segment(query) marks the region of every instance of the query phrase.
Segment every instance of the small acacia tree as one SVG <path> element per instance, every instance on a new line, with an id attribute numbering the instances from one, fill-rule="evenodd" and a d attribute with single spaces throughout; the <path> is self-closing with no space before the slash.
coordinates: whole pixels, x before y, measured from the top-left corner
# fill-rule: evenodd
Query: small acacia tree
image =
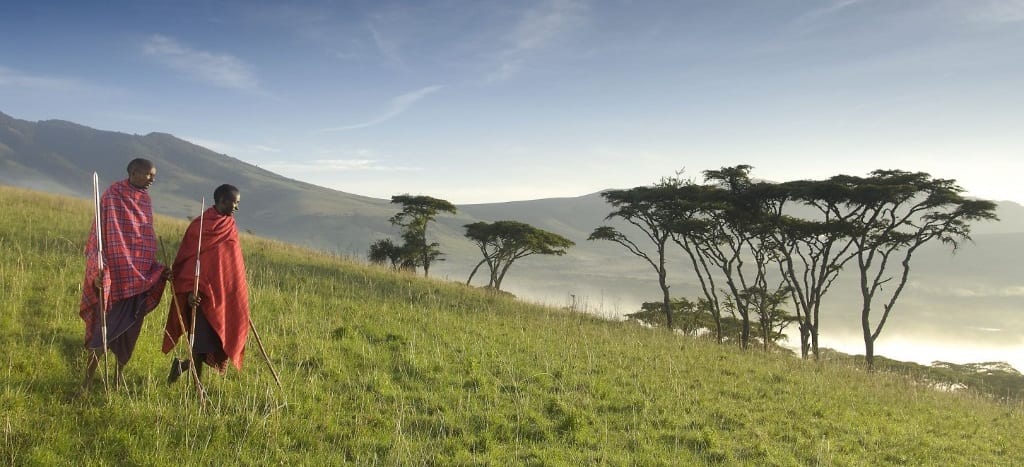
<path id="1" fill-rule="evenodd" d="M 402 210 L 388 220 L 394 225 L 401 226 L 404 243 L 401 248 L 404 256 L 403 265 L 408 265 L 414 268 L 418 266 L 423 267 L 424 276 L 428 276 L 430 265 L 439 259 L 442 254 L 438 248 L 439 244 L 435 242 L 428 242 L 426 236 L 426 230 L 429 223 L 441 212 L 456 213 L 456 207 L 448 201 L 427 196 L 416 196 L 405 194 L 391 197 L 391 204 L 402 204 Z"/>
<path id="2" fill-rule="evenodd" d="M 505 220 L 492 223 L 480 222 L 465 225 L 465 236 L 477 245 L 484 258 L 474 267 L 467 281 L 468 286 L 481 265 L 486 264 L 489 270 L 489 287 L 499 291 L 505 276 L 513 262 L 527 256 L 536 254 L 561 256 L 565 254 L 567 249 L 575 243 L 564 237 L 524 223 L 510 220 Z"/>
<path id="3" fill-rule="evenodd" d="M 711 330 L 716 326 L 716 322 L 712 321 L 711 316 L 703 299 L 692 301 L 686 298 L 672 298 L 671 305 L 676 329 L 686 335 L 695 336 L 702 331 Z M 636 321 L 654 327 L 660 327 L 665 325 L 666 317 L 663 311 L 663 303 L 659 301 L 641 303 L 640 311 L 624 315 L 626 319 Z"/>
<path id="4" fill-rule="evenodd" d="M 381 239 L 371 244 L 368 255 L 368 259 L 375 264 L 389 264 L 392 269 L 397 270 L 413 270 L 415 267 L 410 256 L 406 253 L 401 245 L 397 245 L 390 239 Z"/>

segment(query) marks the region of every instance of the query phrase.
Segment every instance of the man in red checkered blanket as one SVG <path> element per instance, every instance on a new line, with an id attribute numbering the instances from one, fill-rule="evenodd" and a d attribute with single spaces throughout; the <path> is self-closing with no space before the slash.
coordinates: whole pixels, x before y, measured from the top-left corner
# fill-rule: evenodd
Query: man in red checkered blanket
<path id="1" fill-rule="evenodd" d="M 99 354 L 103 352 L 102 322 L 99 307 L 99 294 L 103 292 L 107 329 L 107 346 L 117 357 L 116 383 L 119 387 L 124 384 L 123 369 L 131 357 L 141 330 L 144 316 L 159 304 L 170 270 L 156 260 L 157 243 L 154 229 L 151 200 L 147 190 L 155 180 L 156 167 L 150 160 L 134 158 L 127 167 L 129 177 L 113 184 L 104 192 L 100 200 L 104 264 L 104 270 L 98 270 L 95 224 L 91 228 L 86 247 L 87 262 L 79 313 L 85 324 L 85 347 L 90 350 L 83 387 L 87 390 L 91 386 L 99 360 Z"/>

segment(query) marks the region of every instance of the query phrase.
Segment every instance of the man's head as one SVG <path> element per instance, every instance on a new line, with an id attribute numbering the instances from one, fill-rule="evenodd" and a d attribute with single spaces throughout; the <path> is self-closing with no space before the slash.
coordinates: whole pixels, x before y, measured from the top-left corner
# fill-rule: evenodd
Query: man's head
<path id="1" fill-rule="evenodd" d="M 214 207 L 220 214 L 230 216 L 237 211 L 240 201 L 240 193 L 237 187 L 229 184 L 224 184 L 215 189 L 214 195 Z"/>
<path id="2" fill-rule="evenodd" d="M 127 169 L 130 183 L 137 188 L 147 190 L 155 181 L 157 171 L 153 162 L 147 159 L 141 158 L 136 158 L 129 162 Z"/>

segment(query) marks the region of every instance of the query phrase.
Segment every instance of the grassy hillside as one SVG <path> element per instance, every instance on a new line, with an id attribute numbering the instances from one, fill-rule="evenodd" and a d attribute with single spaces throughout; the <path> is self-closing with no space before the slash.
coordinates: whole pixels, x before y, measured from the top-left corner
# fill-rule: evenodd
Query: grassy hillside
<path id="1" fill-rule="evenodd" d="M 972 395 L 936 392 L 888 374 L 868 374 L 848 366 L 804 362 L 788 357 L 741 351 L 676 336 L 664 332 L 521 303 L 456 285 L 399 275 L 249 236 L 242 238 L 249 270 L 253 317 L 283 379 L 285 392 L 279 393 L 251 341 L 243 371 L 206 375 L 212 403 L 200 414 L 187 382 L 165 384 L 169 358 L 158 351 L 166 306 L 149 315 L 127 373 L 128 389 L 106 396 L 101 389 L 80 398 L 74 397 L 83 370 L 82 325 L 77 315 L 83 260 L 80 255 L 89 223 L 89 206 L 82 201 L 0 187 L 0 331 L 0 462 L 12 464 L 288 464 L 481 465 L 698 465 L 702 464 L 759 465 L 1019 465 L 1024 462 L 1024 415 L 1020 406 L 997 404 Z M 156 228 L 173 252 L 185 224 L 161 217 Z"/>

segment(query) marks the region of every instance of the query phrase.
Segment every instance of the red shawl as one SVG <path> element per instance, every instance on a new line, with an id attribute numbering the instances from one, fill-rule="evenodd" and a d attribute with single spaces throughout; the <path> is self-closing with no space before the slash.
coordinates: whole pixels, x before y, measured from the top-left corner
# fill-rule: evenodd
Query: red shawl
<path id="1" fill-rule="evenodd" d="M 146 311 L 151 310 L 157 306 L 163 293 L 165 284 L 161 277 L 164 266 L 156 261 L 157 242 L 154 229 L 151 200 L 148 191 L 132 186 L 127 179 L 111 185 L 103 194 L 100 201 L 103 228 L 102 233 L 105 274 L 104 279 L 104 304 L 108 313 L 114 303 L 146 292 Z M 85 253 L 87 261 L 79 314 L 86 324 L 86 343 L 91 337 L 99 298 L 93 285 L 98 273 L 96 231 L 93 222 L 87 242 Z"/>
<path id="2" fill-rule="evenodd" d="M 200 308 L 214 330 L 220 338 L 225 352 L 237 369 L 241 368 L 249 327 L 249 305 L 246 275 L 235 219 L 231 216 L 223 215 L 210 206 L 205 212 L 202 219 L 199 292 L 202 298 Z M 183 307 L 188 306 L 185 297 L 192 292 L 195 282 L 195 263 L 199 232 L 200 218 L 195 218 L 185 233 L 172 267 L 174 277 L 173 284 L 178 304 Z M 165 329 L 163 352 L 168 354 L 183 333 L 172 304 Z"/>

